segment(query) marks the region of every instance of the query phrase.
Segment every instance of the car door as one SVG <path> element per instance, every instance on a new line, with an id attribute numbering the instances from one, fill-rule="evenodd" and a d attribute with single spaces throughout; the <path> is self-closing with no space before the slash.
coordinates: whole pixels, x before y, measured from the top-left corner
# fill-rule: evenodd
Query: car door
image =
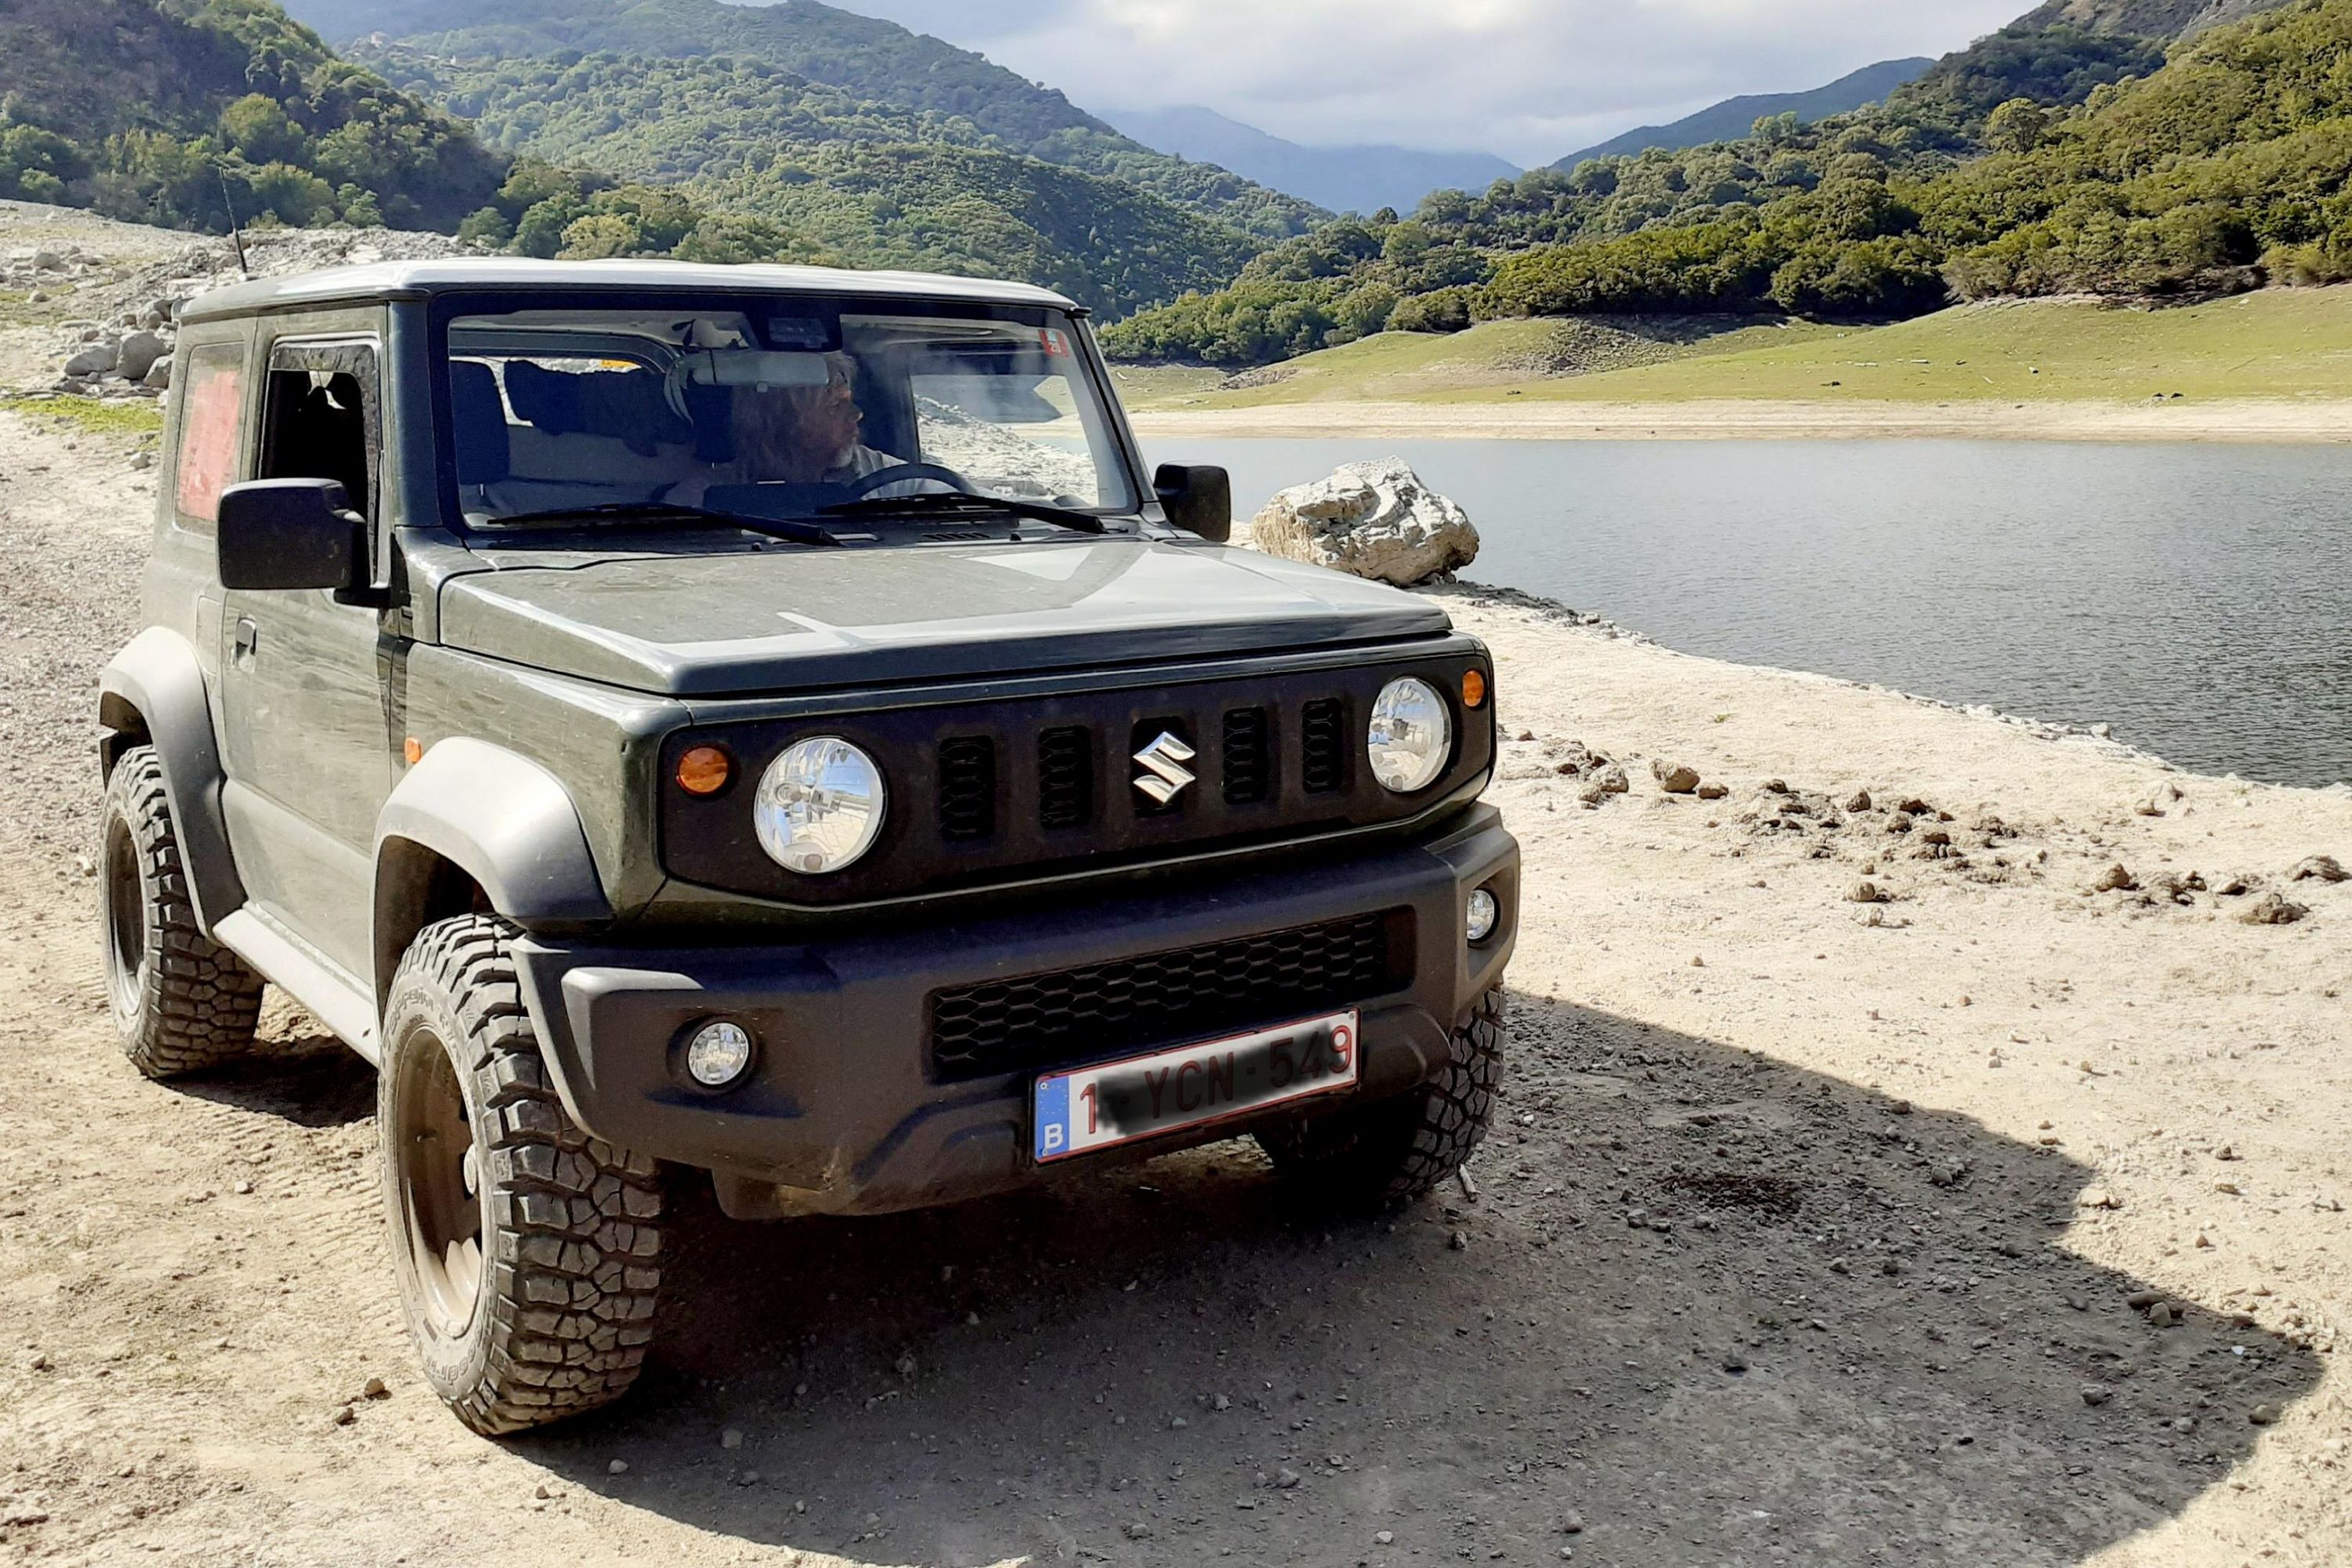
<path id="1" fill-rule="evenodd" d="M 223 612 L 224 804 L 240 872 L 257 910 L 362 984 L 369 973 L 373 840 L 376 819 L 392 786 L 398 737 L 388 695 L 396 644 L 387 615 L 373 606 L 339 602 L 332 590 L 228 591 Z M 381 459 L 380 345 L 372 334 L 278 340 L 270 346 L 251 472 L 257 478 L 328 478 L 340 481 L 375 537 Z"/>

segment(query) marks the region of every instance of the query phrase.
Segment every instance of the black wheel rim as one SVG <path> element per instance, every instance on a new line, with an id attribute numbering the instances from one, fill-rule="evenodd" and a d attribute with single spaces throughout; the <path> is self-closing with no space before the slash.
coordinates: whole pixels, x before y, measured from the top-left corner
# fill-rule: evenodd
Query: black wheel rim
<path id="1" fill-rule="evenodd" d="M 427 1033 L 403 1053 L 394 1125 L 385 1131 L 393 1140 L 405 1245 L 428 1321 L 445 1338 L 462 1338 L 470 1324 L 481 1289 L 485 1223 L 481 1159 L 455 1068 L 443 1043 Z"/>
<path id="2" fill-rule="evenodd" d="M 138 1012 L 151 951 L 148 907 L 137 848 L 128 823 L 117 816 L 109 822 L 104 845 L 103 887 L 106 902 L 107 960 L 106 975 L 110 1001 L 118 1016 L 130 1017 Z"/>

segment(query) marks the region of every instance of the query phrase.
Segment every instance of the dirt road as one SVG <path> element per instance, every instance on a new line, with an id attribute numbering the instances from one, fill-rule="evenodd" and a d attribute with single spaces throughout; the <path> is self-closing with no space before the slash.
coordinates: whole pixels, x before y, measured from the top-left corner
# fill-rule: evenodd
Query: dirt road
<path id="1" fill-rule="evenodd" d="M 0 416 L 0 1555 L 38 1563 L 1109 1563 L 1739 1564 L 2339 1564 L 2351 1560 L 2345 1361 L 2336 1339 L 2352 1296 L 2346 990 L 2352 981 L 2352 888 L 2284 879 L 2305 855 L 2352 856 L 2352 797 L 2224 784 L 1852 688 L 1679 658 L 1512 605 L 1454 601 L 1497 648 L 1511 744 L 1498 794 L 1528 843 L 1529 904 L 1503 1123 L 1464 1190 L 1388 1221 L 1330 1221 L 1297 1201 L 1244 1146 L 1065 1179 L 1033 1195 L 896 1220 L 740 1227 L 685 1184 L 660 1353 L 637 1394 L 610 1414 L 504 1445 L 466 1435 L 422 1387 L 398 1329 L 375 1193 L 369 1072 L 281 1005 L 268 1019 L 277 1058 L 172 1089 L 143 1083 L 116 1052 L 100 997 L 85 852 L 97 787 L 86 706 L 95 668 L 132 626 L 149 493 L 126 453 Z M 2251 927 L 2219 888 L 2254 871 L 2312 911 L 2299 925 Z M 1719 803 L 1661 794 L 1646 762 L 1666 753 L 1733 788 Z M 2130 867 L 2137 890 L 2084 891 L 2111 861 Z M 1630 789 L 1580 802 L 1616 763 Z M 1847 902 L 1865 877 L 1893 901 Z"/>

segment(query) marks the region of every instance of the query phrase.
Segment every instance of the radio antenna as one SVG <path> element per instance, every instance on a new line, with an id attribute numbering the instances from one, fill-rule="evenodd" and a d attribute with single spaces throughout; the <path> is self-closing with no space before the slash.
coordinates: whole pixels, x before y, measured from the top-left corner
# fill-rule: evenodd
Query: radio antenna
<path id="1" fill-rule="evenodd" d="M 249 267 L 247 247 L 225 169 L 215 169 L 231 226 L 231 235 L 241 278 L 249 281 L 252 277 Z"/>

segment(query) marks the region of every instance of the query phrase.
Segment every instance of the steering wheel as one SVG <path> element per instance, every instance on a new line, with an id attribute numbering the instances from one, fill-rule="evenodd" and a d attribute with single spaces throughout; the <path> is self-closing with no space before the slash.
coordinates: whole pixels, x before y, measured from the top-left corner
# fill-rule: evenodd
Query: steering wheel
<path id="1" fill-rule="evenodd" d="M 901 463 L 877 470 L 850 482 L 846 488 L 852 499 L 861 499 L 891 485 L 918 480 L 929 480 L 944 484 L 959 493 L 975 495 L 979 493 L 965 477 L 944 466 L 927 462 Z"/>

